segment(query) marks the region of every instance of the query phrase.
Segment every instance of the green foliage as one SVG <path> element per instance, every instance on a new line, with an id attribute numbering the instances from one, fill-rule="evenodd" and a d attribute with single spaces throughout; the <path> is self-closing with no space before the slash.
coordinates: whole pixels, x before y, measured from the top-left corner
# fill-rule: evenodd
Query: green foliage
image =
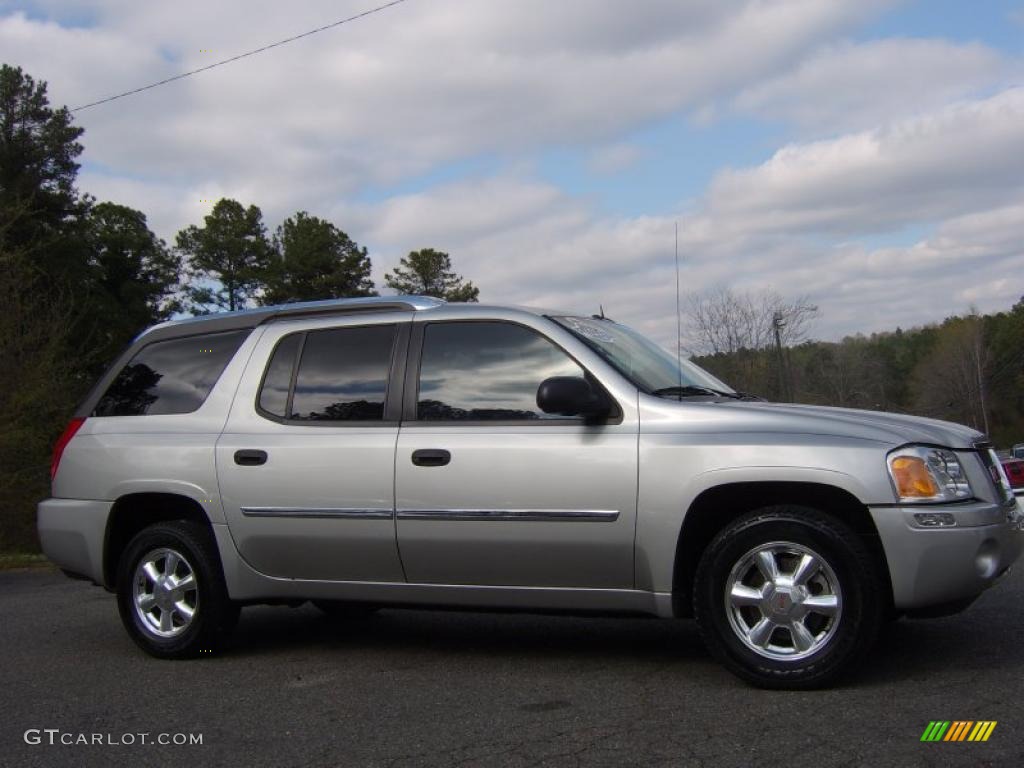
<path id="1" fill-rule="evenodd" d="M 91 325 L 84 297 L 90 293 L 89 270 L 81 236 L 81 218 L 89 203 L 79 199 L 74 186 L 82 129 L 72 126 L 69 112 L 49 108 L 45 83 L 38 83 L 18 68 L 5 65 L 0 66 L 0 307 L 0 357 L 7 375 L 0 377 L 0 549 L 35 548 L 34 503 L 47 492 L 49 449 L 88 379 L 83 371 L 92 361 L 89 355 L 75 354 L 76 340 L 87 338 Z"/>
<path id="2" fill-rule="evenodd" d="M 67 276 L 68 266 L 76 263 L 66 238 L 68 224 L 81 215 L 87 203 L 79 199 L 74 184 L 78 168 L 77 158 L 84 149 L 77 141 L 84 129 L 72 125 L 70 112 L 65 108 L 54 110 L 49 107 L 46 82 L 37 82 L 19 68 L 3 64 L 0 68 L 0 221 L 4 222 L 6 243 L 36 260 L 45 273 L 52 278 Z"/>
<path id="3" fill-rule="evenodd" d="M 362 248 L 345 233 L 331 223 L 302 211 L 287 219 L 278 228 L 274 237 L 272 254 L 265 281 L 265 291 L 261 299 L 261 304 L 275 304 L 288 302 L 377 295 L 371 277 L 371 264 L 366 247 Z"/>
<path id="4" fill-rule="evenodd" d="M 221 310 L 232 311 L 245 308 L 263 286 L 270 263 L 271 249 L 263 223 L 261 210 L 253 204 L 246 209 L 237 201 L 225 198 L 218 201 L 210 214 L 206 216 L 202 227 L 190 226 L 177 233 L 176 246 L 188 259 L 189 285 L 185 291 L 188 307 L 195 315 Z"/>
<path id="5" fill-rule="evenodd" d="M 129 208 L 80 197 L 75 187 L 82 129 L 73 125 L 69 111 L 49 107 L 45 83 L 36 82 L 19 68 L 0 66 L 0 306 L 0 358 L 9 374 L 0 378 L 0 549 L 32 549 L 37 547 L 34 530 L 35 503 L 48 494 L 50 449 L 78 402 L 104 367 L 137 332 L 165 316 L 173 307 L 170 296 L 178 279 L 177 257 L 149 231 L 144 215 Z"/>
<path id="6" fill-rule="evenodd" d="M 454 302 L 474 302 L 478 300 L 479 289 L 452 271 L 449 254 L 429 248 L 410 252 L 408 256 L 401 259 L 400 266 L 385 276 L 385 283 L 400 294 L 433 296 Z"/>
<path id="7" fill-rule="evenodd" d="M 125 206 L 104 202 L 91 207 L 85 220 L 84 240 L 92 273 L 92 283 L 95 295 L 93 307 L 103 321 L 96 331 L 94 346 L 101 346 L 103 360 L 111 360 L 128 341 L 149 325 L 167 318 L 178 306 L 174 296 L 180 276 L 180 258 L 148 228 L 144 213 Z"/>
<path id="8" fill-rule="evenodd" d="M 0 242 L 0 304 L 5 309 L 0 314 L 0 357 L 8 374 L 0 377 L 0 550 L 35 550 L 34 514 L 36 502 L 47 495 L 50 447 L 64 425 L 70 412 L 90 382 L 80 372 L 89 361 L 86 356 L 72 354 L 71 341 L 75 327 L 82 322 L 85 309 L 70 292 L 58 290 L 44 279 L 32 260 Z"/>

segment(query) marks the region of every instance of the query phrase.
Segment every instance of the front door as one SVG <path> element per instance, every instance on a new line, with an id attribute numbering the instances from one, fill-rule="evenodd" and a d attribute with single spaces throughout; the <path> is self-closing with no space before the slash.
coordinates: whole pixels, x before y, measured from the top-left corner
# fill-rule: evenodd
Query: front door
<path id="1" fill-rule="evenodd" d="M 537 329 L 502 321 L 417 322 L 411 366 L 423 339 L 416 396 L 407 396 L 407 418 L 400 431 L 396 456 L 396 511 L 399 548 L 408 580 L 413 583 L 604 588 L 632 588 L 637 482 L 637 425 L 634 412 L 624 421 L 621 413 L 600 424 L 584 424 L 581 418 L 552 417 L 539 411 L 536 402 L 537 387 L 548 376 L 588 376 L 578 363 Z"/>
<path id="2" fill-rule="evenodd" d="M 395 539 L 393 496 L 394 453 L 397 439 L 400 392 L 393 386 L 403 361 L 408 321 L 368 325 L 356 318 L 274 324 L 266 330 L 255 350 L 216 450 L 219 482 L 230 531 L 241 556 L 258 571 L 272 576 L 301 579 L 404 582 Z"/>

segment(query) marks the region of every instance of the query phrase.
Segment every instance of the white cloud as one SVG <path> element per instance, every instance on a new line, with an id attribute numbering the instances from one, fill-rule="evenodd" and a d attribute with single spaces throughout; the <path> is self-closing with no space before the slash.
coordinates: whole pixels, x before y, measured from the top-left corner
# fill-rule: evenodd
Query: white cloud
<path id="1" fill-rule="evenodd" d="M 934 321 L 977 304 L 984 312 L 1008 307 L 1024 292 L 1019 281 L 1005 279 L 1024 270 L 1024 160 L 1010 150 L 1024 145 L 1024 91 L 1011 90 L 981 101 L 953 106 L 871 132 L 844 136 L 831 141 L 791 145 L 760 166 L 720 173 L 693 212 L 679 215 L 684 291 L 727 285 L 739 290 L 772 287 L 788 295 L 806 294 L 823 308 L 823 318 L 814 331 L 823 338 Z M 673 216 L 606 219 L 551 186 L 526 179 L 504 178 L 461 183 L 396 199 L 363 213 L 372 242 L 387 262 L 409 249 L 436 243 L 416 240 L 425 224 L 453 255 L 458 269 L 480 285 L 482 299 L 592 311 L 602 302 L 611 315 L 634 324 L 669 345 L 674 331 Z M 864 244 L 885 229 L 938 221 L 931 233 L 907 245 L 881 247 Z"/>
<path id="2" fill-rule="evenodd" d="M 708 198 L 709 215 L 742 220 L 745 230 L 766 232 L 825 231 L 840 233 L 880 232 L 914 221 L 927 221 L 996 205 L 1024 183 L 1024 88 L 1006 90 L 988 99 L 957 104 L 921 116 L 892 123 L 884 127 L 829 140 L 785 146 L 759 167 L 723 172 L 712 183 Z"/>
<path id="3" fill-rule="evenodd" d="M 213 71 L 81 113 L 77 120 L 87 128 L 88 160 L 131 173 L 170 177 L 215 175 L 227 187 L 255 173 L 306 200 L 330 192 L 344 196 L 366 182 L 397 180 L 455 158 L 493 151 L 521 151 L 549 143 L 600 142 L 630 127 L 704 102 L 786 68 L 826 37 L 849 28 L 888 3 L 880 0 L 852 4 L 838 0 L 782 0 L 773 3 L 652 0 L 641 9 L 618 2 L 523 0 L 436 0 L 430 3 L 414 2 Z M 222 2 L 187 0 L 170 4 L 99 2 L 84 5 L 98 18 L 93 29 L 68 29 L 15 14 L 0 19 L 0 44 L 7 58 L 50 81 L 53 101 L 71 106 L 174 74 L 343 16 L 336 3 Z M 43 4 L 59 16 L 64 4 Z"/>
<path id="4" fill-rule="evenodd" d="M 744 89 L 735 100 L 736 109 L 772 119 L 786 120 L 816 131 L 848 131 L 877 125 L 882 122 L 935 109 L 954 101 L 991 92 L 994 86 L 1004 86 L 1021 81 L 1024 67 L 1019 60 L 1012 60 L 979 43 L 956 44 L 941 40 L 891 38 L 858 44 L 847 42 L 830 45 L 803 59 L 792 70 Z"/>
<path id="5" fill-rule="evenodd" d="M 1000 87 L 1014 63 L 980 46 L 909 40 L 833 44 L 886 3 L 807 0 L 627 4 L 594 0 L 434 0 L 407 3 L 379 15 L 213 71 L 79 114 L 89 166 L 79 179 L 82 190 L 142 209 L 165 239 L 207 212 L 200 199 L 228 196 L 263 207 L 269 227 L 299 208 L 327 216 L 372 250 L 377 280 L 413 248 L 435 247 L 452 252 L 456 269 L 481 286 L 483 299 L 607 312 L 670 344 L 674 333 L 673 215 L 614 217 L 534 176 L 530 153 L 550 147 L 591 147 L 590 170 L 613 173 L 636 161 L 638 148 L 623 137 L 653 120 L 683 112 L 713 121 L 734 110 L 796 123 L 803 133 L 759 165 L 718 171 L 703 195 L 683 204 L 679 217 L 684 290 L 773 287 L 785 294 L 809 294 L 825 313 L 815 332 L 824 337 L 930 321 L 976 304 L 986 311 L 1015 301 L 1024 259 L 1024 90 Z M 41 2 L 59 18 L 67 10 L 96 17 L 92 28 L 68 28 L 16 14 L 0 17 L 0 46 L 6 59 L 49 81 L 54 102 L 81 103 L 303 31 L 371 4 L 257 2 L 126 3 L 106 0 L 85 5 Z M 452 174 L 446 183 L 368 203 L 360 193 L 485 153 L 499 156 L 494 176 Z M 907 229 L 928 232 L 909 243 L 879 247 L 877 237 Z"/>

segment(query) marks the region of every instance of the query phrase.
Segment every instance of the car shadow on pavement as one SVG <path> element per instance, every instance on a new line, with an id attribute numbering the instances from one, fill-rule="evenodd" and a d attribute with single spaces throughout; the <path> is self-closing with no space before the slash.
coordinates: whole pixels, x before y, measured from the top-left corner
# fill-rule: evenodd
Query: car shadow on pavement
<path id="1" fill-rule="evenodd" d="M 257 606 L 245 610 L 235 636 L 230 655 L 242 657 L 288 653 L 305 648 L 371 655 L 400 654 L 433 661 L 470 656 L 582 662 L 638 662 L 661 665 L 692 665 L 703 670 L 718 667 L 703 646 L 695 621 L 624 617 L 604 617 L 414 609 L 385 609 L 367 618 L 344 620 L 328 618 L 310 605 L 297 608 Z M 982 675 L 994 679 L 1024 676 L 1024 658 L 1018 651 L 1021 618 L 1008 619 L 1001 607 L 1008 595 L 987 595 L 966 612 L 953 617 L 925 620 L 904 619 L 883 626 L 878 642 L 860 669 L 840 685 L 858 689 L 891 685 L 900 681 L 947 680 L 952 683 Z"/>
<path id="2" fill-rule="evenodd" d="M 387 609 L 362 619 L 332 619 L 308 605 L 300 608 L 255 607 L 244 610 L 232 644 L 232 655 L 269 654 L 305 646 L 353 651 L 409 652 L 440 655 L 459 654 L 535 656 L 547 658 L 568 657 L 644 657 L 658 661 L 701 660 L 711 664 L 693 621 L 661 621 L 649 618 L 576 616 L 443 610 Z"/>

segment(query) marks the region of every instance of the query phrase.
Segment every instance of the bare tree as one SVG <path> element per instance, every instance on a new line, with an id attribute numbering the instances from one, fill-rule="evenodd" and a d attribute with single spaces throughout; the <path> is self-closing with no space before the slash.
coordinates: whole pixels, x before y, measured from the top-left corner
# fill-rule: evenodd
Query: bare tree
<path id="1" fill-rule="evenodd" d="M 721 288 L 709 293 L 691 294 L 687 299 L 689 321 L 688 328 L 692 345 L 685 350 L 692 355 L 733 354 L 744 350 L 754 351 L 767 349 L 775 343 L 776 323 L 781 346 L 792 346 L 806 340 L 811 324 L 820 314 L 817 306 L 812 304 L 806 296 L 788 299 L 771 289 L 750 292 L 736 293 L 726 288 Z"/>
<path id="2" fill-rule="evenodd" d="M 767 394 L 781 400 L 793 400 L 795 388 L 786 349 L 805 340 L 812 322 L 819 314 L 818 308 L 805 297 L 788 299 L 773 290 L 739 293 L 722 288 L 709 293 L 689 295 L 687 302 L 690 345 L 685 351 L 692 356 L 702 356 L 713 372 L 740 389 Z"/>
<path id="3" fill-rule="evenodd" d="M 966 317 L 945 323 L 938 341 L 927 357 L 923 359 L 914 372 L 915 389 L 917 393 L 916 410 L 925 415 L 962 422 L 987 433 L 989 429 L 986 394 L 990 385 L 992 362 L 990 350 L 985 338 L 983 320 L 975 313 Z"/>

